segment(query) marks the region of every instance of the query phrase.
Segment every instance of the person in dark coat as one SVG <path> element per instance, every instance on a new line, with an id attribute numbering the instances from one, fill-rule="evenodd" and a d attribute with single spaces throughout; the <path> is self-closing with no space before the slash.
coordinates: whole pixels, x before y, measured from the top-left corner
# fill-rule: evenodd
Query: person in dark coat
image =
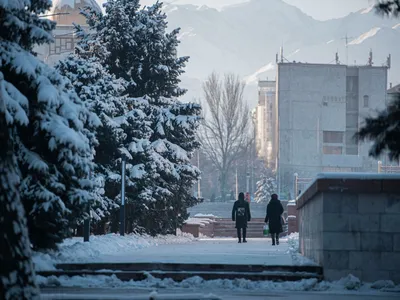
<path id="1" fill-rule="evenodd" d="M 266 216 L 265 219 L 265 223 L 269 223 L 269 230 L 271 234 L 272 240 L 272 245 L 276 245 L 275 244 L 279 245 L 279 234 L 283 231 L 282 224 L 282 219 L 281 215 L 283 214 L 284 210 L 282 205 L 280 201 L 277 194 L 272 194 L 271 199 L 267 206 Z"/>
<path id="2" fill-rule="evenodd" d="M 236 221 L 237 234 L 238 238 L 238 243 L 241 243 L 242 238 L 241 231 L 243 231 L 243 243 L 247 243 L 246 236 L 247 222 L 251 221 L 251 216 L 249 203 L 244 200 L 244 194 L 240 192 L 239 196 L 239 200 L 237 200 L 234 204 L 232 211 L 232 221 Z"/>

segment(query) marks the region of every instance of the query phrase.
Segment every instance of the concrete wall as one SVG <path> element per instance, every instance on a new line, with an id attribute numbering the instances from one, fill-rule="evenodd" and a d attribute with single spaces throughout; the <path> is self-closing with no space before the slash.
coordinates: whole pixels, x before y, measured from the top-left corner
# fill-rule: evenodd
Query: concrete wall
<path id="1" fill-rule="evenodd" d="M 400 284 L 400 176 L 388 176 L 370 175 L 371 178 L 357 179 L 346 179 L 346 173 L 343 179 L 332 179 L 326 178 L 317 180 L 298 200 L 300 245 L 301 253 L 307 257 L 311 258 L 324 267 L 324 275 L 327 280 L 337 280 L 351 273 L 366 282 L 371 282 L 382 279 L 389 279 Z"/>

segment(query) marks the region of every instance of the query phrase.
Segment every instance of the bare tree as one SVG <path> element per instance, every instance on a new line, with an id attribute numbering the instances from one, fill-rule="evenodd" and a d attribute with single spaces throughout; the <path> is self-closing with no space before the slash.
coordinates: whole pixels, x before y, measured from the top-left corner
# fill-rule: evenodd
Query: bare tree
<path id="1" fill-rule="evenodd" d="M 248 107 L 245 103 L 243 97 L 244 83 L 240 81 L 239 77 L 233 74 L 226 74 L 222 80 L 217 73 L 212 73 L 203 84 L 204 101 L 202 101 L 203 113 L 203 118 L 202 127 L 199 133 L 199 138 L 202 144 L 203 151 L 213 163 L 219 172 L 219 179 L 221 195 L 224 200 L 227 192 L 226 188 L 229 173 L 236 160 L 245 152 L 250 145 L 251 141 L 251 121 Z"/>

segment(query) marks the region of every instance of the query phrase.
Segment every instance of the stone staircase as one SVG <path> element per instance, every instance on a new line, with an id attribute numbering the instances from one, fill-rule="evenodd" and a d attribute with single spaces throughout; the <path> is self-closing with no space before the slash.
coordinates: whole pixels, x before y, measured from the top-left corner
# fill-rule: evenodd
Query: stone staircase
<path id="1" fill-rule="evenodd" d="M 268 280 L 275 281 L 296 281 L 314 278 L 320 281 L 323 279 L 323 271 L 321 267 L 317 266 L 279 266 L 257 265 L 238 265 L 216 264 L 191 264 L 169 263 L 87 263 L 83 264 L 60 264 L 56 266 L 57 270 L 51 271 L 41 271 L 36 273 L 44 277 L 55 276 L 75 276 L 96 275 L 115 276 L 123 281 L 141 281 L 146 279 L 151 276 L 162 279 L 169 278 L 178 282 L 195 276 L 199 276 L 205 280 L 224 279 L 237 279 L 241 278 L 256 281 L 264 281 Z"/>
<path id="2" fill-rule="evenodd" d="M 232 208 L 235 201 L 229 202 L 204 202 L 197 205 L 188 209 L 189 214 L 190 212 L 190 217 L 195 217 L 196 214 L 211 214 L 218 218 L 226 218 L 231 219 Z M 250 203 L 250 209 L 252 218 L 264 218 L 265 216 L 267 204 L 265 203 Z"/>
<path id="3" fill-rule="evenodd" d="M 214 224 L 214 237 L 237 237 L 237 232 L 235 227 L 235 223 L 229 219 L 216 219 L 216 222 Z M 263 233 L 264 219 L 258 218 L 257 219 L 253 219 L 248 223 L 247 232 L 247 238 L 263 238 Z"/>

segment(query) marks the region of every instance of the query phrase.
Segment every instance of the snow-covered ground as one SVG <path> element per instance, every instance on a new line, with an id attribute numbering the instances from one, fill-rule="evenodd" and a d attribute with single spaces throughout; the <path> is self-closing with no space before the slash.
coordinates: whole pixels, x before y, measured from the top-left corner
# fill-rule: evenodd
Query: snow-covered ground
<path id="1" fill-rule="evenodd" d="M 248 243 L 244 244 L 238 244 L 236 238 L 202 238 L 189 243 L 168 243 L 160 244 L 156 247 L 150 247 L 122 252 L 114 252 L 110 251 L 91 259 L 91 261 L 120 263 L 124 262 L 131 263 L 147 262 L 164 263 L 188 263 L 211 264 L 239 264 L 262 265 L 283 265 L 287 266 L 294 265 L 315 265 L 312 261 L 303 257 L 296 253 L 295 239 L 291 239 L 290 245 L 284 238 L 279 246 L 271 246 L 271 239 L 248 239 Z"/>
<path id="2" fill-rule="evenodd" d="M 293 282 L 252 281 L 241 279 L 229 280 L 225 279 L 211 280 L 205 280 L 197 276 L 178 282 L 168 279 L 160 279 L 149 276 L 146 280 L 125 282 L 120 280 L 114 275 L 110 276 L 80 276 L 68 277 L 64 276 L 56 277 L 47 277 L 37 276 L 38 283 L 42 286 L 58 286 L 74 288 L 104 288 L 127 289 L 138 288 L 171 289 L 186 289 L 192 291 L 199 290 L 213 292 L 224 290 L 241 292 L 246 291 L 268 292 L 275 291 L 296 292 L 309 291 L 344 294 L 378 294 L 383 292 L 388 293 L 400 293 L 400 286 L 395 287 L 392 282 L 386 282 L 370 284 L 371 283 L 361 283 L 359 279 L 350 275 L 338 281 L 332 282 L 319 282 L 315 279 L 309 279 Z M 371 287 L 375 285 L 375 288 Z"/>
<path id="3" fill-rule="evenodd" d="M 146 249 L 151 247 L 155 248 L 161 245 L 166 245 L 171 244 L 178 245 L 187 243 L 191 243 L 197 240 L 190 234 L 181 233 L 177 236 L 172 235 L 155 237 L 132 234 L 124 236 L 117 234 L 110 234 L 98 236 L 91 236 L 89 242 L 83 242 L 83 238 L 74 238 L 66 239 L 63 243 L 59 245 L 59 251 L 50 251 L 46 253 L 35 252 L 33 258 L 36 271 L 51 270 L 55 270 L 54 263 L 72 263 L 95 262 L 105 262 L 104 257 L 109 256 L 113 257 L 130 258 L 131 261 L 134 256 L 133 253 L 136 251 Z"/>
<path id="4" fill-rule="evenodd" d="M 66 239 L 59 247 L 59 251 L 46 253 L 35 253 L 34 260 L 36 270 L 54 270 L 54 263 L 108 262 L 112 263 L 119 262 L 133 263 L 144 262 L 173 263 L 233 264 L 274 265 L 315 265 L 312 261 L 301 256 L 298 252 L 298 234 L 291 235 L 288 240 L 282 238 L 280 246 L 271 246 L 271 239 L 250 239 L 247 244 L 237 244 L 237 240 L 233 238 L 209 238 L 195 239 L 192 235 L 184 234 L 177 236 L 162 236 L 154 238 L 149 236 L 129 235 L 123 237 L 117 234 L 111 234 L 102 236 L 92 236 L 87 244 L 80 238 Z"/>
<path id="5" fill-rule="evenodd" d="M 237 244 L 236 239 L 196 239 L 189 235 L 172 236 L 151 238 L 147 236 L 129 235 L 122 237 L 114 234 L 102 236 L 92 236 L 90 243 L 85 243 L 80 239 L 69 239 L 60 245 L 59 253 L 40 254 L 36 253 L 34 260 L 38 270 L 52 270 L 56 262 L 129 262 L 133 263 L 148 262 L 173 263 L 199 263 L 273 265 L 316 265 L 312 261 L 301 256 L 298 252 L 299 245 L 298 234 L 293 234 L 282 240 L 280 246 L 271 246 L 270 239 L 249 239 L 248 244 Z M 220 290 L 239 291 L 310 291 L 344 293 L 365 293 L 369 294 L 379 292 L 400 292 L 400 286 L 395 286 L 391 281 L 381 281 L 369 284 L 363 283 L 358 278 L 350 275 L 336 282 L 319 282 L 315 279 L 309 279 L 296 282 L 248 281 L 244 279 L 228 280 L 224 279 L 207 281 L 197 276 L 178 282 L 168 279 L 159 279 L 148 275 L 147 280 L 123 282 L 115 276 L 103 276 L 47 277 L 37 276 L 38 283 L 42 286 L 96 288 L 143 288 L 182 289 L 216 291 Z"/>

